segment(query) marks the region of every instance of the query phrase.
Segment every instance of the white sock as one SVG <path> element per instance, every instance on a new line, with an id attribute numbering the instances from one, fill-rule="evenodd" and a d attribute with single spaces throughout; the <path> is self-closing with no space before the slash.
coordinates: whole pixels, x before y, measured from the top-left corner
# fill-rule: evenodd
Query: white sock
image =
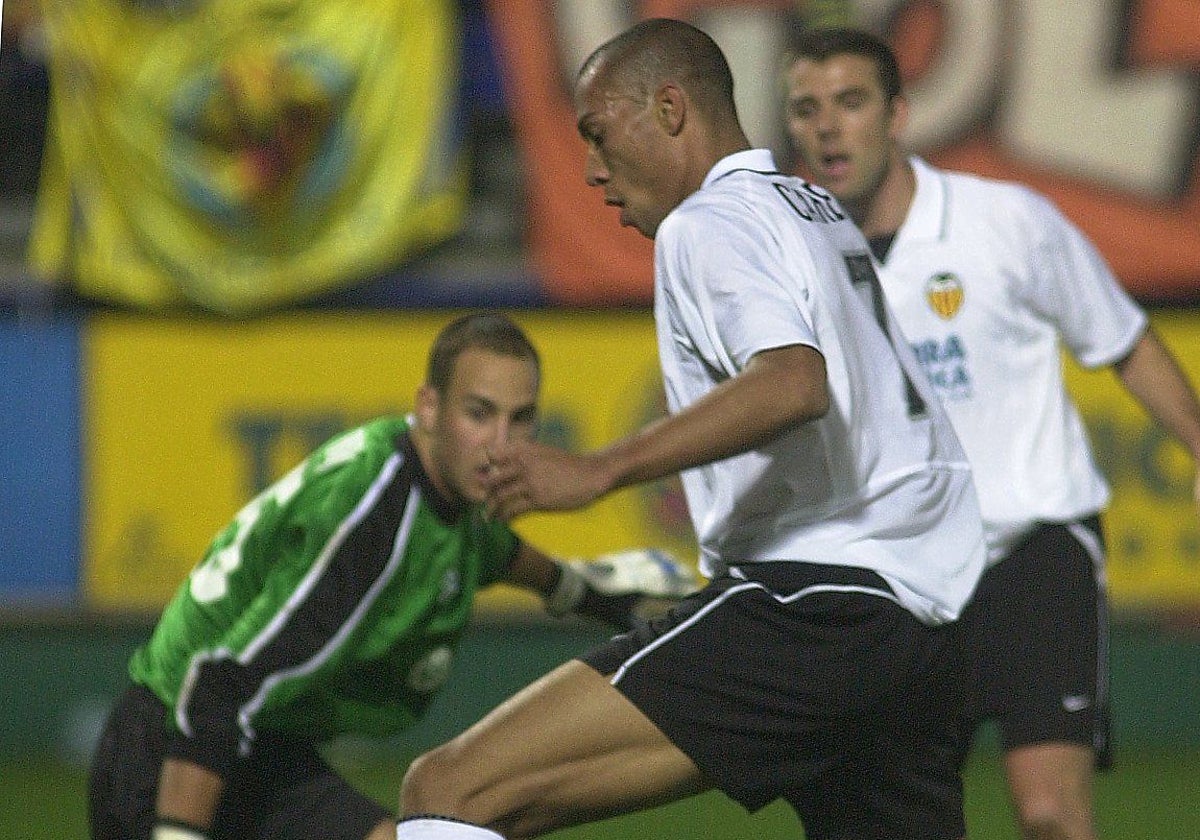
<path id="1" fill-rule="evenodd" d="M 504 840 L 502 835 L 478 825 L 444 818 L 421 816 L 401 820 L 397 826 L 396 840 Z"/>

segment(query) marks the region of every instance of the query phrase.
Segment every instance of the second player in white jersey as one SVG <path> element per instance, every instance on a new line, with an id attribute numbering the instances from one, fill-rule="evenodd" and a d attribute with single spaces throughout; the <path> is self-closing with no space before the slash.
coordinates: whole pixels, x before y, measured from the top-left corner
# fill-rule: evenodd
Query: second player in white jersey
<path id="1" fill-rule="evenodd" d="M 1061 371 L 1064 348 L 1087 368 L 1108 366 L 1136 399 L 1194 455 L 1200 458 L 1200 404 L 1177 364 L 1091 244 L 1048 200 L 1020 185 L 934 169 L 900 150 L 909 111 L 898 60 L 886 42 L 863 30 L 832 28 L 796 33 L 785 72 L 788 132 L 812 179 L 836 195 L 867 237 L 890 303 L 955 425 L 973 467 L 992 560 L 958 626 L 968 654 L 970 693 L 959 753 L 964 760 L 978 725 L 988 719 L 998 724 L 1010 793 L 1023 836 L 1095 840 L 1091 796 L 1092 768 L 1110 764 L 1104 540 L 1099 515 L 1109 490 L 1092 458 L 1083 423 L 1067 392 Z"/>
<path id="2" fill-rule="evenodd" d="M 1092 457 L 1085 427 L 1065 387 L 1059 351 L 1060 339 L 1084 368 L 1106 367 L 1125 357 L 1147 328 L 1146 315 L 1122 288 L 1094 247 L 1047 199 L 1021 186 L 932 168 L 916 157 L 911 159 L 917 186 L 912 206 L 878 271 L 892 307 L 921 364 L 951 416 L 973 466 L 993 560 L 1004 555 L 1039 522 L 1071 520 L 1100 511 L 1108 501 L 1108 486 Z"/>

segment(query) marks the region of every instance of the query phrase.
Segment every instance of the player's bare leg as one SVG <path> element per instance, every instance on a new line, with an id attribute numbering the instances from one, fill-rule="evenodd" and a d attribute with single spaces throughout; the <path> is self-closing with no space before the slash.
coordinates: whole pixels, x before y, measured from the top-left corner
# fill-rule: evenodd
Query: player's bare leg
<path id="1" fill-rule="evenodd" d="M 658 805 L 707 790 L 710 786 L 690 759 L 677 748 L 604 677 L 579 661 L 568 662 L 523 690 L 457 738 L 417 759 L 408 770 L 401 787 L 400 815 L 435 814 L 493 828 L 509 839 L 532 837 L 559 828 Z"/>
<path id="2" fill-rule="evenodd" d="M 1006 774 L 1017 817 L 1025 840 L 1095 840 L 1092 800 L 1093 751 L 1083 745 L 1063 743 L 1045 743 L 1018 747 L 1007 752 L 1004 759 Z"/>
<path id="3" fill-rule="evenodd" d="M 396 832 L 395 822 L 387 821 L 376 825 L 364 840 L 395 840 Z"/>

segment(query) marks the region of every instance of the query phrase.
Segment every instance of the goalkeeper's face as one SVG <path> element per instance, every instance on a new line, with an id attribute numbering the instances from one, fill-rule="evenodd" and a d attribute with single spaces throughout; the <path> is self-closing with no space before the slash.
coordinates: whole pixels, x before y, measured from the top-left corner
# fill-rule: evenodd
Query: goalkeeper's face
<path id="1" fill-rule="evenodd" d="M 538 371 L 533 361 L 500 354 L 482 348 L 468 347 L 455 361 L 453 374 L 441 393 L 426 384 L 418 394 L 417 406 L 418 428 L 414 437 L 424 464 L 439 492 L 459 503 L 482 503 L 486 494 L 485 482 L 490 468 L 489 456 L 500 444 L 515 440 L 531 440 L 536 433 L 537 419 Z"/>

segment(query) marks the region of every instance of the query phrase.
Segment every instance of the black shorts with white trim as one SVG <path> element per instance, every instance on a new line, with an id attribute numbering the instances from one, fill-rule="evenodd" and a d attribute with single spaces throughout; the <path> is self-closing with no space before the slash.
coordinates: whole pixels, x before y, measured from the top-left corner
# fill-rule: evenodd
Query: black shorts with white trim
<path id="1" fill-rule="evenodd" d="M 1109 621 L 1105 579 L 1105 549 L 1099 518 L 1094 516 L 1071 522 L 1042 523 L 1005 557 L 987 570 L 958 624 L 972 662 L 968 714 L 961 747 L 964 759 L 976 730 L 983 721 L 995 720 L 1005 749 L 1043 743 L 1075 743 L 1093 748 L 1098 769 L 1107 769 L 1112 765 L 1109 690 Z"/>
<path id="2" fill-rule="evenodd" d="M 949 627 L 928 627 L 900 606 L 884 579 L 866 569 L 813 563 L 774 562 L 739 565 L 662 617 L 589 651 L 581 659 L 606 676 L 725 793 L 752 811 L 782 797 L 796 809 L 810 839 L 871 838 L 946 840 L 963 836 L 962 788 L 955 761 L 955 726 L 963 695 L 961 655 Z"/>

